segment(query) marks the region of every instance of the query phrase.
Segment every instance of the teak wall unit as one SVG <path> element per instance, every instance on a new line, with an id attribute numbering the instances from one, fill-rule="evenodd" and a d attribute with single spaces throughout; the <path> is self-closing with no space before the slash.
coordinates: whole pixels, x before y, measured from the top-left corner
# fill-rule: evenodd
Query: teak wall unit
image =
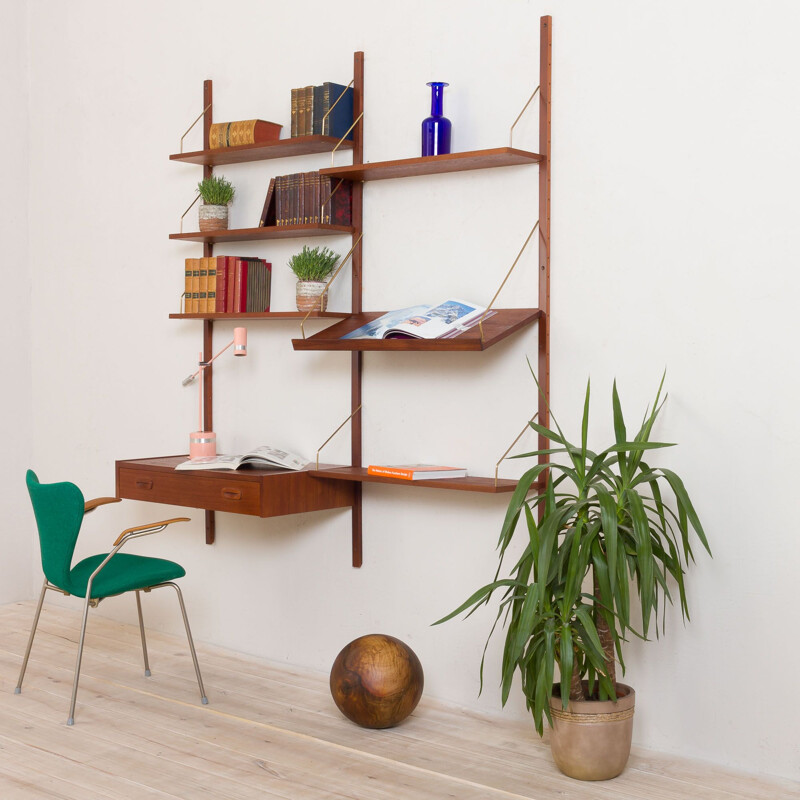
<path id="1" fill-rule="evenodd" d="M 344 318 L 314 336 L 291 340 L 296 350 L 351 350 L 351 465 L 343 467 L 323 465 L 296 473 L 254 470 L 245 472 L 211 471 L 174 473 L 174 466 L 183 456 L 117 461 L 117 496 L 205 509 L 207 544 L 215 539 L 215 510 L 255 515 L 263 517 L 348 506 L 352 508 L 352 566 L 362 566 L 362 486 L 364 482 L 392 483 L 396 485 L 490 493 L 513 491 L 517 481 L 472 477 L 449 480 L 408 481 L 369 475 L 362 465 L 361 401 L 364 351 L 482 351 L 533 322 L 538 322 L 538 376 L 543 392 L 539 399 L 538 420 L 547 425 L 549 389 L 550 225 L 551 17 L 540 19 L 539 152 L 534 153 L 509 147 L 372 163 L 364 163 L 363 118 L 354 126 L 352 143 L 318 135 L 291 138 L 270 143 L 211 150 L 208 145 L 212 116 L 212 81 L 204 81 L 204 150 L 169 156 L 174 161 L 203 165 L 203 177 L 210 176 L 214 166 L 352 149 L 352 165 L 320 170 L 321 174 L 351 179 L 353 183 L 352 226 L 302 225 L 172 234 L 171 239 L 203 242 L 203 256 L 212 256 L 214 243 L 349 234 L 355 243 L 351 258 L 351 313 L 314 313 L 312 317 Z M 538 279 L 538 308 L 498 309 L 483 322 L 483 332 L 477 326 L 450 340 L 341 340 L 343 334 L 384 313 L 362 311 L 362 219 L 364 182 L 450 172 L 538 164 L 539 174 Z M 213 322 L 217 319 L 269 320 L 306 317 L 302 312 L 286 311 L 255 314 L 170 314 L 173 319 L 200 319 L 203 323 L 203 360 L 208 361 L 212 357 Z M 354 120 L 364 112 L 364 53 L 354 53 Z M 204 429 L 213 430 L 213 366 L 208 366 L 203 391 Z"/>

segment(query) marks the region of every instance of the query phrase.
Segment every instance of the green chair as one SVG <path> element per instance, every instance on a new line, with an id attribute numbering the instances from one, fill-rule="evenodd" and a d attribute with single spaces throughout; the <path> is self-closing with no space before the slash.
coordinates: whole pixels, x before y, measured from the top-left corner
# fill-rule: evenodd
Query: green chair
<path id="1" fill-rule="evenodd" d="M 182 594 L 174 580 L 185 576 L 185 570 L 177 563 L 163 559 L 118 553 L 129 540 L 161 531 L 174 522 L 189 521 L 188 518 L 175 518 L 125 530 L 118 537 L 111 552 L 88 557 L 71 567 L 75 546 L 84 515 L 102 504 L 119 502 L 118 498 L 100 498 L 86 502 L 78 486 L 68 482 L 41 484 L 33 471 L 28 470 L 26 480 L 38 528 L 43 569 L 45 577 L 15 692 L 20 692 L 46 591 L 53 590 L 85 599 L 70 708 L 67 725 L 73 725 L 79 678 L 89 607 L 96 607 L 104 598 L 135 591 L 146 677 L 150 674 L 141 604 L 140 592 L 171 585 L 177 593 L 203 704 L 207 701 Z"/>

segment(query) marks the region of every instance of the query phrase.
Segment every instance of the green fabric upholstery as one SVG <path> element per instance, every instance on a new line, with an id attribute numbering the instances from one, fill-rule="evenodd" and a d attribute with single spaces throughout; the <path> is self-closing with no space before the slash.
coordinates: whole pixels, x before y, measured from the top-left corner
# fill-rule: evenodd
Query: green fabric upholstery
<path id="1" fill-rule="evenodd" d="M 39 534 L 42 565 L 45 576 L 50 583 L 65 591 L 70 591 L 70 566 L 84 514 L 84 498 L 79 488 L 71 483 L 41 484 L 33 470 L 27 470 L 26 481 L 36 520 Z"/>
<path id="2" fill-rule="evenodd" d="M 152 586 L 183 577 L 186 571 L 178 564 L 169 560 L 122 553 L 115 555 L 95 578 L 92 586 L 91 599 L 102 598 Z M 101 554 L 83 559 L 70 571 L 71 594 L 85 598 L 88 578 L 108 554 Z"/>
<path id="3" fill-rule="evenodd" d="M 60 589 L 78 597 L 85 597 L 89 578 L 108 553 L 87 557 L 71 568 L 72 557 L 84 514 L 84 498 L 79 488 L 70 482 L 41 484 L 33 471 L 28 470 L 26 480 L 38 528 L 43 570 L 48 581 Z M 178 564 L 169 560 L 122 553 L 117 553 L 95 578 L 92 586 L 91 599 L 98 599 L 151 586 L 183 577 L 186 571 Z"/>

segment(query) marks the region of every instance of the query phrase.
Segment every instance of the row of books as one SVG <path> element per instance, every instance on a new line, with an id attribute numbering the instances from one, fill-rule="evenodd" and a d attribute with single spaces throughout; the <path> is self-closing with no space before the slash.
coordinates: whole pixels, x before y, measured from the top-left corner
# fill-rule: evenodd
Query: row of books
<path id="1" fill-rule="evenodd" d="M 200 258 L 187 258 L 185 262 L 184 313 L 218 313 L 269 312 L 272 264 L 260 258 L 229 256 L 215 256 Z"/>
<path id="2" fill-rule="evenodd" d="M 350 226 L 352 218 L 352 181 L 322 176 L 317 171 L 277 176 L 270 181 L 264 206 L 258 226 L 273 225 L 281 226 L 305 224 L 329 224 Z"/>
<path id="3" fill-rule="evenodd" d="M 321 134 L 340 139 L 347 134 L 346 138 L 351 141 L 353 137 L 350 129 L 353 124 L 353 89 L 331 82 L 327 82 L 319 86 L 309 86 L 291 89 L 291 137 Z"/>

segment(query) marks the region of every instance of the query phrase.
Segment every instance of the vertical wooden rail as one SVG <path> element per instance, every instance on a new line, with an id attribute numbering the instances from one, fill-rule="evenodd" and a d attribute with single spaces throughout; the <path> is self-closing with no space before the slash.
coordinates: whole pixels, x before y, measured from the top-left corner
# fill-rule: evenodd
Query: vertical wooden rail
<path id="1" fill-rule="evenodd" d="M 213 430 L 213 364 L 204 369 L 202 390 L 203 394 L 203 414 L 204 430 Z M 208 151 L 210 129 L 212 122 L 212 80 L 205 80 L 203 87 L 203 106 L 205 110 L 203 124 L 203 149 Z M 203 360 L 209 362 L 213 356 L 213 321 L 209 319 L 203 319 Z M 205 538 L 206 544 L 213 544 L 215 540 L 215 515 L 213 511 L 205 510 Z M 213 244 L 206 242 L 203 246 L 203 257 L 211 257 L 213 253 Z M 208 165 L 203 165 L 203 179 L 212 176 L 212 167 Z"/>
<path id="2" fill-rule="evenodd" d="M 362 484 L 356 481 L 353 485 L 354 492 L 352 514 L 352 566 L 357 568 L 362 566 Z M 351 256 L 352 292 L 352 313 L 362 313 L 362 244 L 360 240 Z M 362 404 L 362 386 L 363 352 L 354 350 L 351 355 L 351 414 Z M 364 109 L 364 53 L 359 51 L 354 53 L 354 119 L 357 119 Z M 352 202 L 352 221 L 354 240 L 361 236 L 363 226 L 363 183 L 356 180 L 353 185 Z M 358 411 L 351 421 L 351 464 L 356 467 L 362 466 L 362 428 L 361 411 Z M 363 117 L 353 130 L 353 164 L 363 164 L 363 140 L 364 122 Z"/>
<path id="3" fill-rule="evenodd" d="M 538 378 L 542 391 L 539 396 L 538 411 L 538 422 L 545 427 L 549 426 L 550 375 L 550 199 L 551 173 L 551 86 L 552 18 L 544 15 L 540 20 L 540 65 L 539 152 L 543 158 L 539 166 L 539 306 L 544 313 L 539 322 Z M 540 434 L 538 438 L 539 449 L 544 451 L 549 445 Z M 539 457 L 540 462 L 548 460 L 545 455 Z"/>

